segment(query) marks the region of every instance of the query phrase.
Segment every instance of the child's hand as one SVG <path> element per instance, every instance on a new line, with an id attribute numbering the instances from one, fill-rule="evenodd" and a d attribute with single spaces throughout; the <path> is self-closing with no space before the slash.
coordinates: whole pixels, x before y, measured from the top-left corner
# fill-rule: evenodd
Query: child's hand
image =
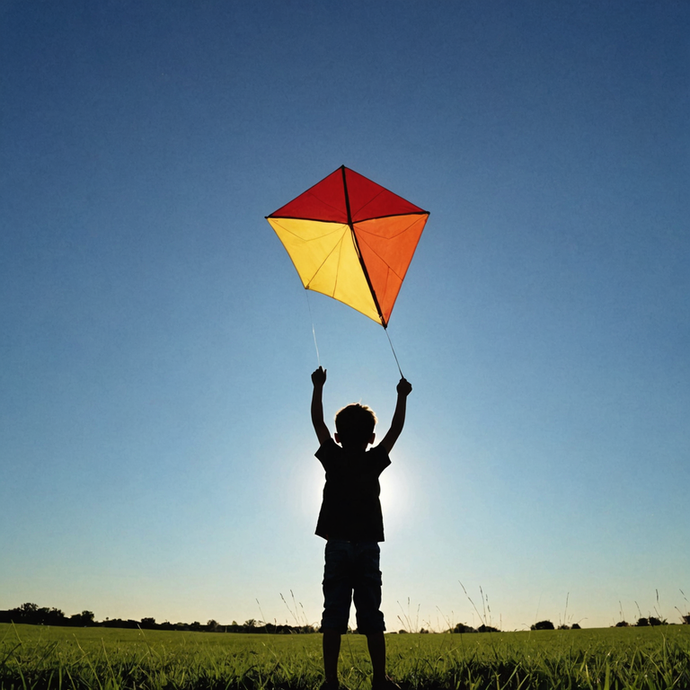
<path id="1" fill-rule="evenodd" d="M 312 382 L 315 387 L 323 387 L 326 381 L 327 375 L 327 370 L 324 370 L 321 366 L 313 372 L 311 376 Z"/>
<path id="2" fill-rule="evenodd" d="M 403 377 L 402 377 L 396 387 L 397 392 L 399 396 L 407 397 L 412 391 L 412 387 L 410 383 Z"/>

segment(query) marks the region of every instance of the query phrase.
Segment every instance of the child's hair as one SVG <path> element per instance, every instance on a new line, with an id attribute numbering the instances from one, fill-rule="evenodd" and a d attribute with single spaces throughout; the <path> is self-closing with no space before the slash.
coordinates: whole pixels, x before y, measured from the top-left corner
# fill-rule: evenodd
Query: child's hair
<path id="1" fill-rule="evenodd" d="M 374 412 L 370 407 L 357 403 L 352 403 L 339 410 L 335 417 L 335 423 L 340 442 L 344 446 L 359 446 L 369 441 L 374 431 L 375 426 L 377 422 L 377 418 Z"/>

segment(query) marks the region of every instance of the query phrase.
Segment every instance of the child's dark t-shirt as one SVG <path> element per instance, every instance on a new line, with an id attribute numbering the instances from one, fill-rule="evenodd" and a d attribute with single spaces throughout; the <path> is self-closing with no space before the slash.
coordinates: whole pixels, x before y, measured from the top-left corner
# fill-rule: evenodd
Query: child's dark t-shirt
<path id="1" fill-rule="evenodd" d="M 342 449 L 332 438 L 323 443 L 315 455 L 321 461 L 326 473 L 326 482 L 323 492 L 323 499 L 315 534 L 326 539 L 344 539 L 350 541 L 384 541 L 383 519 L 379 496 L 380 492 L 379 476 L 387 466 L 391 464 L 387 451 L 380 445 L 366 451 L 354 451 Z"/>

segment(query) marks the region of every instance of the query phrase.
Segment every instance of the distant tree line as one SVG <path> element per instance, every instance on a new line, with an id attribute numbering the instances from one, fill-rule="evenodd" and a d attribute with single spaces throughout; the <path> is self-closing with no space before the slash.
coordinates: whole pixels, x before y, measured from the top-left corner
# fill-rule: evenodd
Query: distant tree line
<path id="1" fill-rule="evenodd" d="M 499 629 L 492 626 L 483 624 L 477 628 L 467 625 L 463 623 L 459 623 L 452 628 L 447 632 L 456 633 L 473 633 L 496 632 L 500 632 Z M 423 629 L 419 632 L 428 632 Z"/>
<path id="2" fill-rule="evenodd" d="M 650 616 L 651 617 L 640 617 L 635 624 L 631 624 L 624 620 L 616 623 L 614 627 L 639 627 L 660 626 L 669 624 L 667 620 L 662 618 Z M 555 629 L 554 624 L 548 620 L 543 620 L 531 626 L 531 630 L 551 630 Z M 580 629 L 579 625 L 576 623 L 570 627 L 566 625 L 560 625 L 558 629 Z M 690 614 L 686 615 L 682 615 L 683 624 L 690 624 Z"/>
<path id="3" fill-rule="evenodd" d="M 87 610 L 68 616 L 56 608 L 40 607 L 33 603 L 26 603 L 16 608 L 8 610 L 0 610 L 0 623 L 9 623 L 58 626 L 124 628 L 152 630 L 174 630 L 210 632 L 257 633 L 280 634 L 313 633 L 318 629 L 310 625 L 295 626 L 266 623 L 251 619 L 240 625 L 234 621 L 228 625 L 223 625 L 212 619 L 204 625 L 197 621 L 190 623 L 179 622 L 173 623 L 167 621 L 159 623 L 152 617 L 145 617 L 138 621 L 131 619 L 107 619 L 96 622 L 94 613 Z"/>
<path id="4" fill-rule="evenodd" d="M 203 624 L 197 621 L 190 623 L 179 622 L 173 623 L 167 621 L 159 623 L 152 617 L 145 617 L 138 621 L 131 619 L 107 619 L 96 622 L 94 613 L 87 610 L 67 616 L 58 608 L 40 607 L 33 603 L 26 603 L 16 608 L 8 610 L 0 610 L 0 623 L 9 623 L 58 626 L 123 628 L 153 630 L 174 630 L 208 632 L 286 634 L 302 634 L 318 632 L 318 628 L 311 625 L 292 626 L 285 624 L 273 624 L 250 619 L 241 624 L 234 621 L 228 625 L 223 625 L 212 619 Z M 639 618 L 633 625 L 624 620 L 616 623 L 615 627 L 642 627 L 668 625 L 666 619 L 651 616 Z M 468 633 L 501 632 L 496 628 L 485 624 L 475 628 L 463 623 L 459 623 L 446 632 L 455 633 Z M 550 620 L 543 620 L 532 625 L 530 630 L 554 630 L 555 626 Z M 580 625 L 575 622 L 572 626 L 560 625 L 558 629 L 580 629 Z M 682 616 L 683 624 L 690 624 L 690 614 Z M 431 632 L 423 628 L 418 632 L 425 633 Z M 408 633 L 403 628 L 398 634 Z"/>
<path id="5" fill-rule="evenodd" d="M 667 625 L 668 623 L 666 619 L 651 616 L 649 617 L 640 617 L 634 625 L 636 627 L 643 627 Z M 630 627 L 630 624 L 624 620 L 616 623 L 615 627 Z M 682 616 L 684 624 L 690 623 L 690 615 L 686 616 Z"/>
<path id="6" fill-rule="evenodd" d="M 556 629 L 555 625 L 549 620 L 544 620 L 536 623 L 530 626 L 530 630 L 552 630 Z M 562 624 L 558 626 L 558 630 L 578 630 L 582 628 L 578 623 L 574 623 L 571 627 L 566 624 Z"/>

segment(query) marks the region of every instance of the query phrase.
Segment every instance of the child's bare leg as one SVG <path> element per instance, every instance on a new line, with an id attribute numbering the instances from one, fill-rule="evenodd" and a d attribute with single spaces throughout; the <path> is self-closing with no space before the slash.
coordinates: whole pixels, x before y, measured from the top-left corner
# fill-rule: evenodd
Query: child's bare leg
<path id="1" fill-rule="evenodd" d="M 325 629 L 323 632 L 323 641 L 322 639 L 323 648 L 324 670 L 326 683 L 338 687 L 338 664 L 341 641 L 341 634 L 337 630 Z"/>
<path id="2" fill-rule="evenodd" d="M 386 652 L 384 632 L 367 633 L 367 642 L 373 670 L 372 686 L 385 683 L 386 679 Z"/>

